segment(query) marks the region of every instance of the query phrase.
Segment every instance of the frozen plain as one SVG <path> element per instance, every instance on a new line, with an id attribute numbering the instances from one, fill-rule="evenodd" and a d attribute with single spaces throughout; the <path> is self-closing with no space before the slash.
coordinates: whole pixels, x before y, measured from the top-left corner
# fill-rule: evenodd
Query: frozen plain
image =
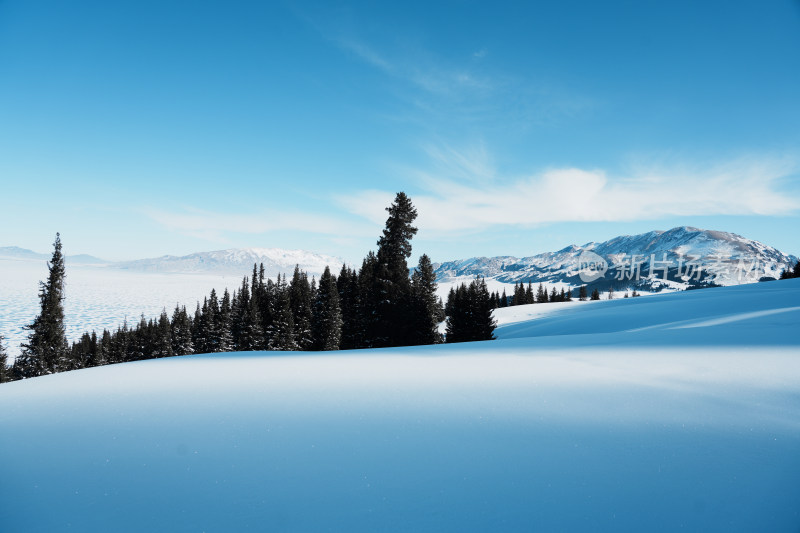
<path id="1" fill-rule="evenodd" d="M 108 366 L 0 385 L 0 518 L 3 531 L 503 531 L 798 531 L 800 520 L 800 279 L 621 300 L 527 306 L 498 310 L 498 341 L 454 345 L 329 353 L 246 353 L 190 356 Z"/>

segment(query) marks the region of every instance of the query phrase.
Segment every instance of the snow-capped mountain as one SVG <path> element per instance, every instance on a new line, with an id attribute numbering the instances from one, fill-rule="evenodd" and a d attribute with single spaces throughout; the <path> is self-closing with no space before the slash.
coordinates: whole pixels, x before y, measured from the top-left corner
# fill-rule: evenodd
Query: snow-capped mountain
<path id="1" fill-rule="evenodd" d="M 323 255 L 301 250 L 288 250 L 276 248 L 244 248 L 195 253 L 184 256 L 173 256 L 169 255 L 157 258 L 130 261 L 113 264 L 114 268 L 151 272 L 178 272 L 185 273 L 202 272 L 225 273 L 244 275 L 251 271 L 254 264 L 263 264 L 268 278 L 281 273 L 290 274 L 296 265 L 309 274 L 320 275 L 328 265 L 335 272 L 344 264 L 342 259 L 333 256 Z"/>
<path id="2" fill-rule="evenodd" d="M 590 242 L 581 246 L 571 245 L 558 251 L 521 258 L 509 256 L 479 257 L 434 264 L 438 282 L 447 282 L 457 278 L 476 275 L 506 283 L 526 282 L 563 283 L 575 286 L 587 283 L 581 276 L 587 260 L 605 261 L 606 270 L 593 282 L 603 285 L 625 285 L 655 288 L 669 286 L 680 288 L 708 285 L 732 285 L 755 282 L 765 278 L 778 278 L 784 269 L 794 265 L 798 259 L 774 248 L 732 233 L 699 229 L 691 227 L 677 227 L 667 231 L 653 231 L 638 235 L 617 237 L 601 243 Z"/>
<path id="3" fill-rule="evenodd" d="M 51 259 L 51 254 L 44 254 L 35 252 L 31 250 L 14 246 L 0 247 L 0 259 L 7 260 L 16 260 L 23 261 L 40 260 L 47 261 Z M 93 256 L 85 254 L 69 255 L 64 258 L 69 263 L 87 265 L 98 265 L 107 264 L 108 262 Z"/>

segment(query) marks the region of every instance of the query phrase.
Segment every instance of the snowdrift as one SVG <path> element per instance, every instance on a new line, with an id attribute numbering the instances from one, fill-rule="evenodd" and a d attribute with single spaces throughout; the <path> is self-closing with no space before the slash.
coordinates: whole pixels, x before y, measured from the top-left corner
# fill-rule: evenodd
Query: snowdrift
<path id="1" fill-rule="evenodd" d="M 0 385 L 0 530 L 5 531 L 588 531 L 796 531 L 800 525 L 800 348 L 797 338 L 800 279 L 644 298 L 561 306 L 553 304 L 508 309 L 497 341 L 442 346 L 316 354 L 248 353 L 191 356 L 103 367 Z"/>

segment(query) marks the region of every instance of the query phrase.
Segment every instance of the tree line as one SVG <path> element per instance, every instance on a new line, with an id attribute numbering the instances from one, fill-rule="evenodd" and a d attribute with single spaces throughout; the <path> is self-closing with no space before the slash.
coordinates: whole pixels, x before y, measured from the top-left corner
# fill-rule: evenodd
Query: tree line
<path id="1" fill-rule="evenodd" d="M 169 315 L 165 308 L 157 319 L 142 318 L 134 325 L 123 324 L 114 331 L 87 332 L 71 345 L 67 342 L 63 309 L 65 269 L 60 234 L 56 235 L 47 281 L 39 283 L 40 314 L 28 328 L 29 335 L 13 365 L 7 367 L 6 354 L 0 336 L 0 381 L 15 380 L 81 368 L 138 360 L 203 353 L 262 350 L 333 350 L 390 347 L 492 339 L 496 324 L 491 313 L 500 295 L 490 295 L 482 278 L 459 287 L 448 301 L 449 313 L 436 294 L 437 286 L 433 267 L 429 257 L 424 253 L 411 273 L 406 262 L 411 254 L 411 240 L 418 230 L 413 225 L 417 212 L 409 198 L 401 191 L 387 210 L 389 215 L 376 252 L 369 252 L 357 271 L 344 264 L 336 277 L 327 266 L 318 281 L 296 266 L 290 280 L 281 274 L 274 280 L 266 277 L 263 264 L 254 266 L 251 275 L 243 278 L 241 286 L 231 294 L 226 288 L 221 297 L 214 289 L 192 313 L 180 304 Z M 445 336 L 439 333 L 439 323 L 447 320 Z"/>

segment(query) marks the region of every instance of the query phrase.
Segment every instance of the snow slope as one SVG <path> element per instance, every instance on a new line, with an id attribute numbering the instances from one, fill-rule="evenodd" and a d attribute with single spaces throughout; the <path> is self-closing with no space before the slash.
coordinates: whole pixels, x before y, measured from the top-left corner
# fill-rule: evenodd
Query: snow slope
<path id="1" fill-rule="evenodd" d="M 655 297 L 566 306 L 538 305 L 538 319 L 510 323 L 498 331 L 502 339 L 484 343 L 319 354 L 251 353 L 191 356 L 108 366 L 0 385 L 0 519 L 3 531 L 487 531 L 797 531 L 800 516 L 800 343 L 797 339 L 800 279 Z M 563 335 L 566 326 L 577 326 L 584 334 Z"/>

